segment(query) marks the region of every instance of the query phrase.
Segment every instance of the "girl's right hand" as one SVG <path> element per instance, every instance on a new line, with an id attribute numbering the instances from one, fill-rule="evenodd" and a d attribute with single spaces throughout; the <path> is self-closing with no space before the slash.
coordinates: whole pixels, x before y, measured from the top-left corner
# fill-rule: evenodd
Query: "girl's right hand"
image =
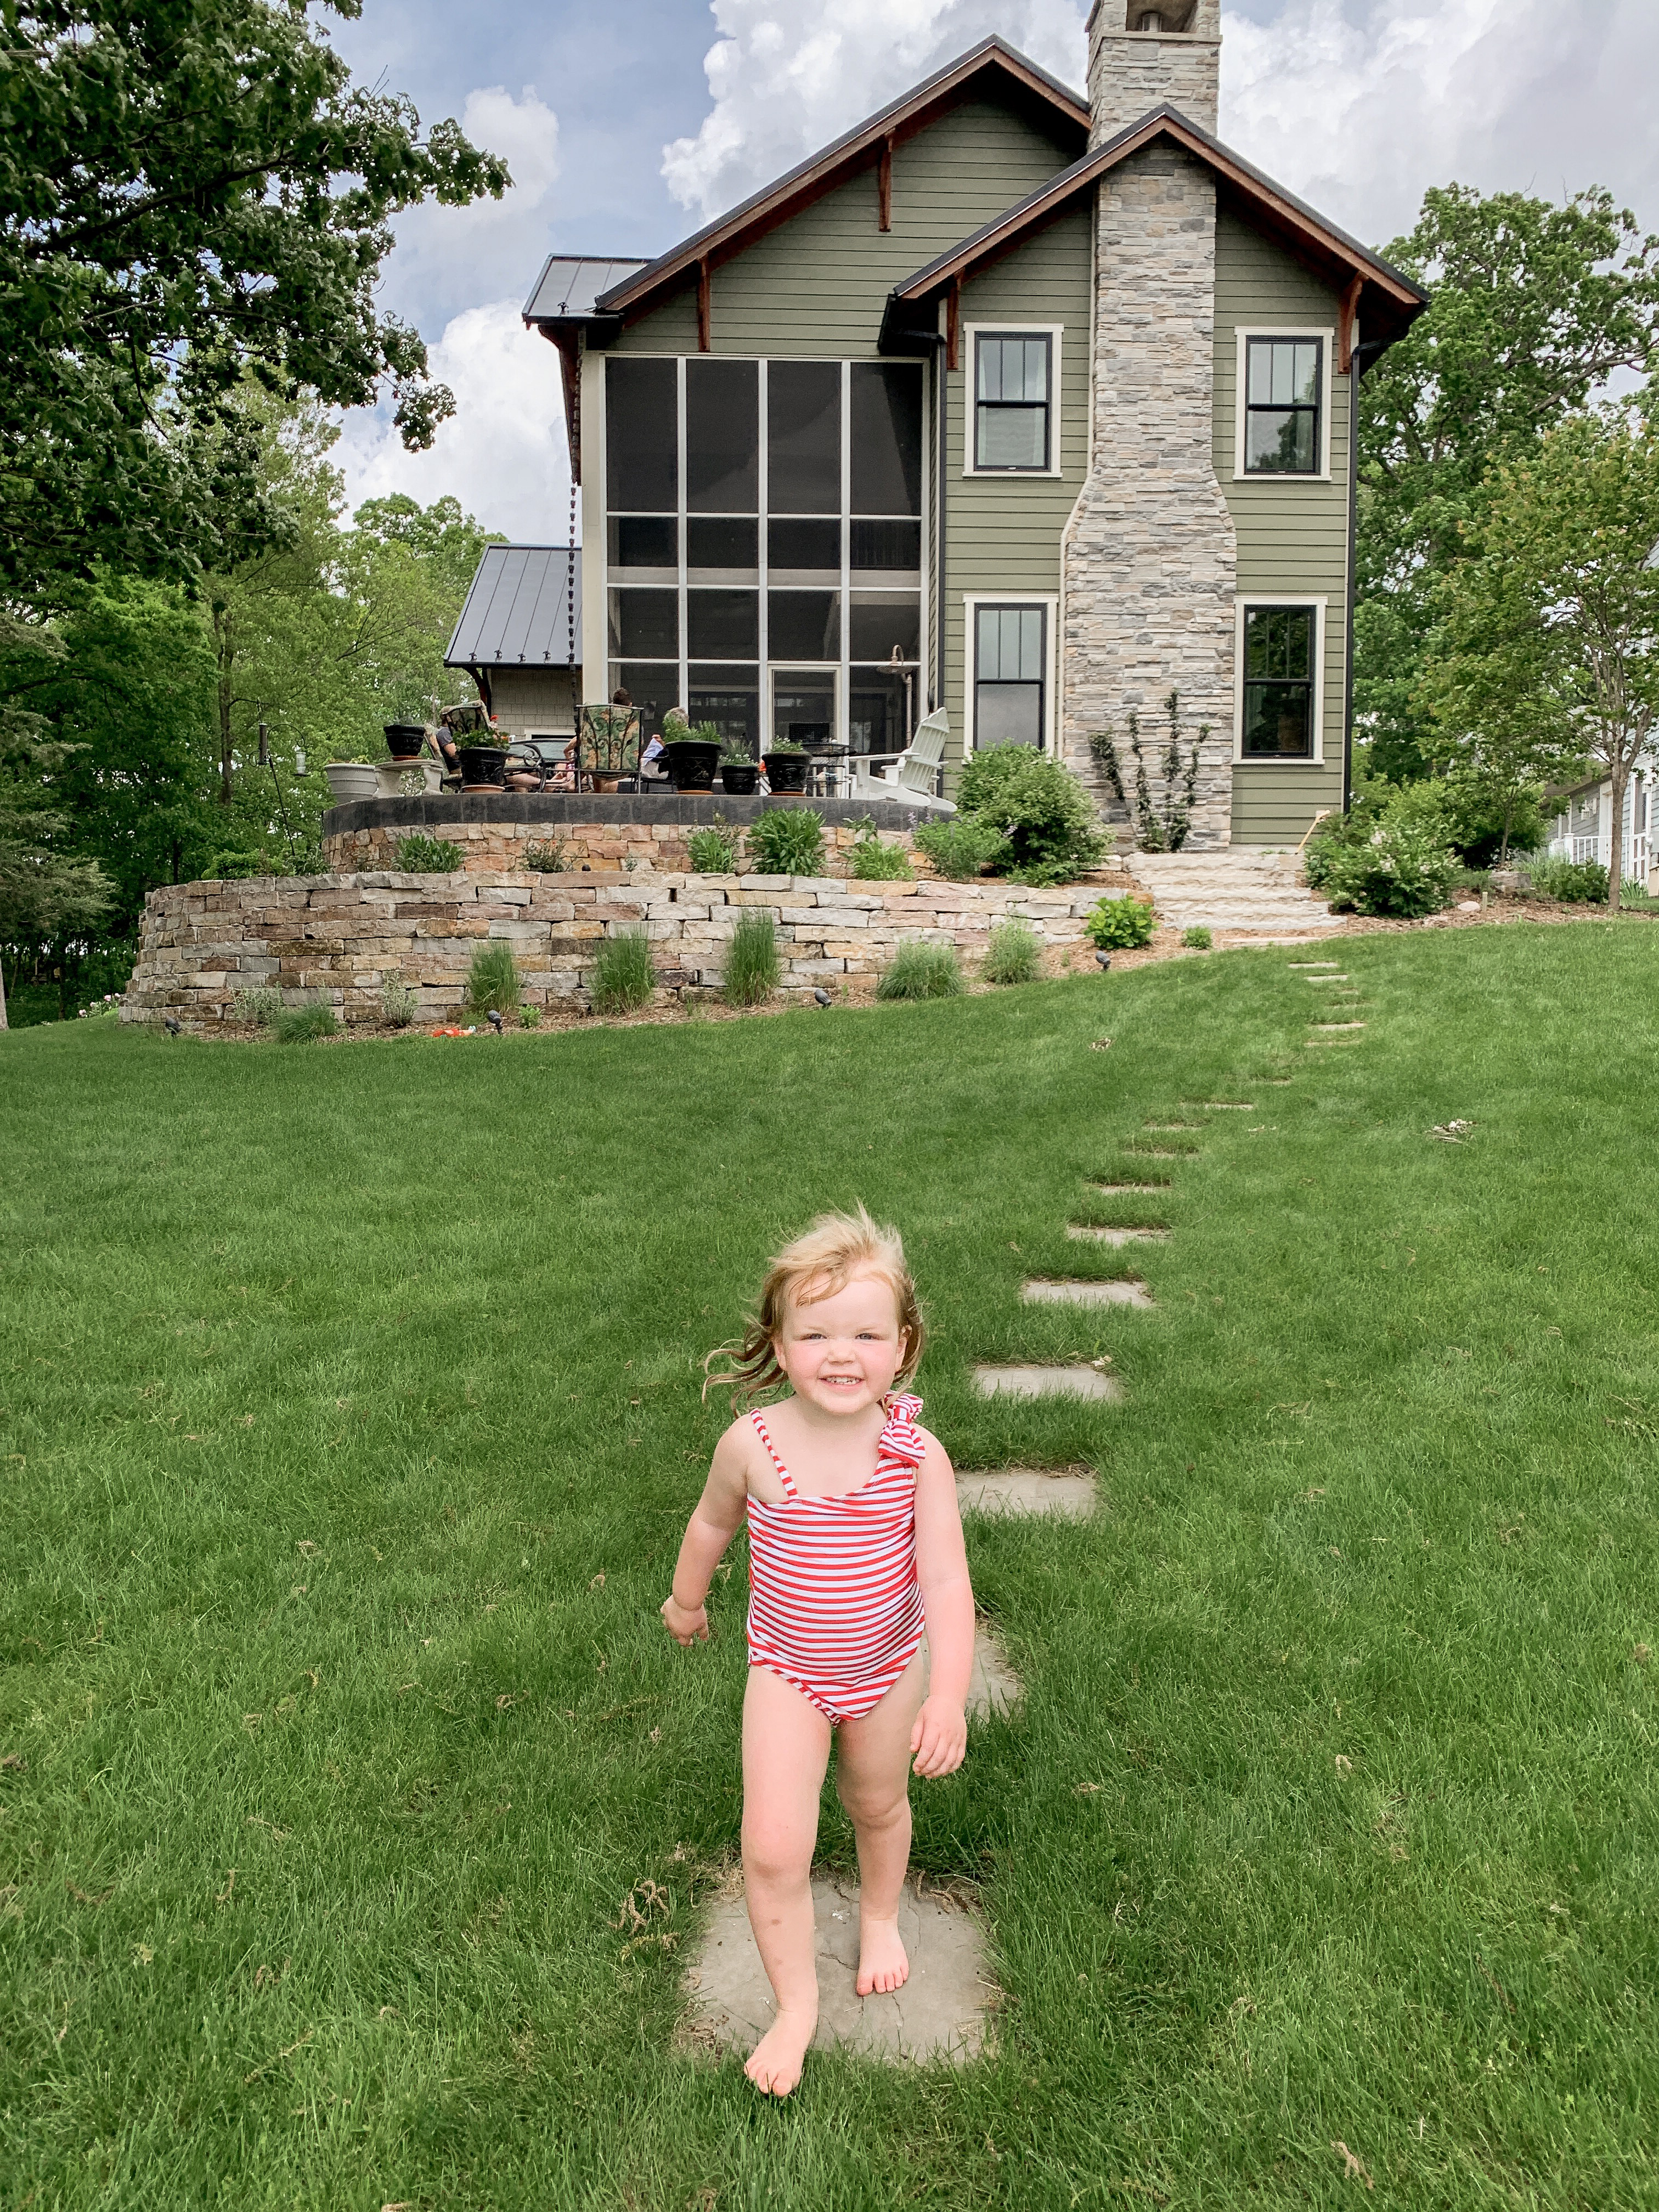
<path id="1" fill-rule="evenodd" d="M 684 1607 L 678 1603 L 671 1593 L 661 1607 L 660 1613 L 669 1632 L 682 1647 L 688 1647 L 696 1640 L 710 1640 L 711 1632 L 705 1606 L 700 1605 L 694 1608 Z"/>

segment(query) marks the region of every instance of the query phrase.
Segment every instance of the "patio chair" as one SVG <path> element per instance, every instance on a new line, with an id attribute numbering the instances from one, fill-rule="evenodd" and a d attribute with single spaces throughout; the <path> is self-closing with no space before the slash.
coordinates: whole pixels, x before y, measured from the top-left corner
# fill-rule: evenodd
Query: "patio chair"
<path id="1" fill-rule="evenodd" d="M 590 780 L 589 787 L 597 788 L 600 781 L 637 775 L 640 763 L 641 715 L 639 709 L 604 704 L 584 705 L 580 707 L 575 765 L 577 789 L 581 788 L 584 776 Z"/>
<path id="2" fill-rule="evenodd" d="M 871 772 L 854 766 L 850 793 L 854 799 L 887 800 L 947 817 L 957 812 L 955 803 L 933 794 L 949 727 L 948 712 L 941 708 L 921 721 L 908 748 L 885 770 Z"/>

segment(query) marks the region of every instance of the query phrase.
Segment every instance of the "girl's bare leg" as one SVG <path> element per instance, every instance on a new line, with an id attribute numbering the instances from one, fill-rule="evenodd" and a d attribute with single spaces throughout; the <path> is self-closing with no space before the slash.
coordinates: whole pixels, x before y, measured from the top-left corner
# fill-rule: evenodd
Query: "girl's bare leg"
<path id="1" fill-rule="evenodd" d="M 778 2005 L 778 2018 L 746 2061 L 745 2072 L 762 2091 L 780 2097 L 788 2094 L 799 2080 L 805 2053 L 816 2027 L 818 2002 L 811 1874 L 822 1786 L 828 1760 L 831 1729 L 823 1715 L 802 1693 L 763 1667 L 749 1669 L 743 1720 L 744 1799 L 742 1849 L 747 1908 L 758 1949 Z"/>
<path id="2" fill-rule="evenodd" d="M 856 1989 L 860 1996 L 897 1990 L 908 1978 L 909 1963 L 897 1929 L 897 1911 L 908 1862 L 912 1823 L 908 1790 L 911 1735 L 927 1687 L 927 1656 L 919 1651 L 900 1679 L 868 1715 L 842 1724 L 837 1755 L 837 1791 L 855 1829 L 860 1876 L 860 1949 Z"/>

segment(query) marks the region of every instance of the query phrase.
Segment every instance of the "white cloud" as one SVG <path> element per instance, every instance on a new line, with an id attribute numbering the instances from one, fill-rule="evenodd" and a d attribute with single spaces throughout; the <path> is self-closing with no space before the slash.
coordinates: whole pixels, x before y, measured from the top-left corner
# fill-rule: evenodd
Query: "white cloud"
<path id="1" fill-rule="evenodd" d="M 408 211 L 397 222 L 397 252 L 389 269 L 399 302 L 418 319 L 437 303 L 454 301 L 457 270 L 465 270 L 467 290 L 489 297 L 517 289 L 520 301 L 526 296 L 545 248 L 553 212 L 550 198 L 560 170 L 558 118 L 527 85 L 516 98 L 500 85 L 469 92 L 459 120 L 471 143 L 506 158 L 514 182 L 499 202 L 487 197 L 459 209 L 427 202 Z"/>
<path id="2" fill-rule="evenodd" d="M 720 38 L 704 59 L 714 106 L 695 137 L 676 140 L 663 150 L 662 173 L 675 200 L 710 217 L 740 200 L 994 31 L 1069 85 L 1081 86 L 1085 60 L 1080 9 L 1069 0 L 713 0 Z"/>
<path id="3" fill-rule="evenodd" d="M 564 544 L 568 534 L 569 480 L 558 357 L 554 347 L 520 322 L 519 299 L 511 297 L 466 310 L 450 322 L 431 351 L 432 374 L 453 389 L 458 411 L 437 430 L 432 448 L 423 454 L 405 453 L 387 410 L 361 410 L 347 416 L 331 458 L 345 474 L 348 500 L 354 507 L 364 500 L 402 491 L 425 506 L 450 493 L 485 526 L 521 542 Z"/>

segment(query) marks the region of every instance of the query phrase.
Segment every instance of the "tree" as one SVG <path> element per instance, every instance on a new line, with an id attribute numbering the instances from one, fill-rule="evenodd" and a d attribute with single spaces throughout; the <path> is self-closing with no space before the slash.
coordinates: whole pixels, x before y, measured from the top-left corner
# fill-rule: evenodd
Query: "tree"
<path id="1" fill-rule="evenodd" d="M 1659 333 L 1659 240 L 1644 235 L 1603 189 L 1589 189 L 1559 207 L 1513 192 L 1489 197 L 1455 185 L 1428 191 L 1414 232 L 1386 248 L 1389 257 L 1431 289 L 1431 306 L 1362 379 L 1359 404 L 1359 524 L 1356 557 L 1356 705 L 1371 732 L 1376 769 L 1395 781 L 1425 772 L 1438 740 L 1419 690 L 1442 580 L 1461 558 L 1494 465 L 1519 455 L 1620 370 L 1648 373 Z"/>
<path id="2" fill-rule="evenodd" d="M 1529 728 L 1534 742 L 1593 762 L 1612 782 L 1612 841 L 1608 906 L 1619 908 L 1626 792 L 1631 772 L 1650 744 L 1659 708 L 1659 437 L 1633 410 L 1609 408 L 1574 416 L 1546 435 L 1530 455 L 1498 468 L 1464 536 L 1468 556 L 1442 585 L 1443 666 L 1429 688 L 1438 711 L 1455 726 L 1485 726 L 1511 745 Z"/>
<path id="3" fill-rule="evenodd" d="M 0 583 L 14 599 L 58 605 L 65 583 L 95 570 L 192 578 L 204 565 L 232 565 L 277 525 L 260 495 L 258 440 L 236 403 L 250 377 L 284 404 L 307 394 L 331 406 L 365 405 L 389 387 L 406 444 L 423 447 L 453 401 L 429 380 L 421 337 L 375 305 L 375 288 L 397 211 L 428 198 L 462 205 L 509 182 L 504 162 L 471 147 L 453 119 L 424 132 L 406 100 L 357 88 L 313 20 L 311 0 L 0 0 L 0 289 L 6 304 L 6 375 L 0 382 Z M 355 17 L 361 0 L 331 0 L 335 13 Z"/>

